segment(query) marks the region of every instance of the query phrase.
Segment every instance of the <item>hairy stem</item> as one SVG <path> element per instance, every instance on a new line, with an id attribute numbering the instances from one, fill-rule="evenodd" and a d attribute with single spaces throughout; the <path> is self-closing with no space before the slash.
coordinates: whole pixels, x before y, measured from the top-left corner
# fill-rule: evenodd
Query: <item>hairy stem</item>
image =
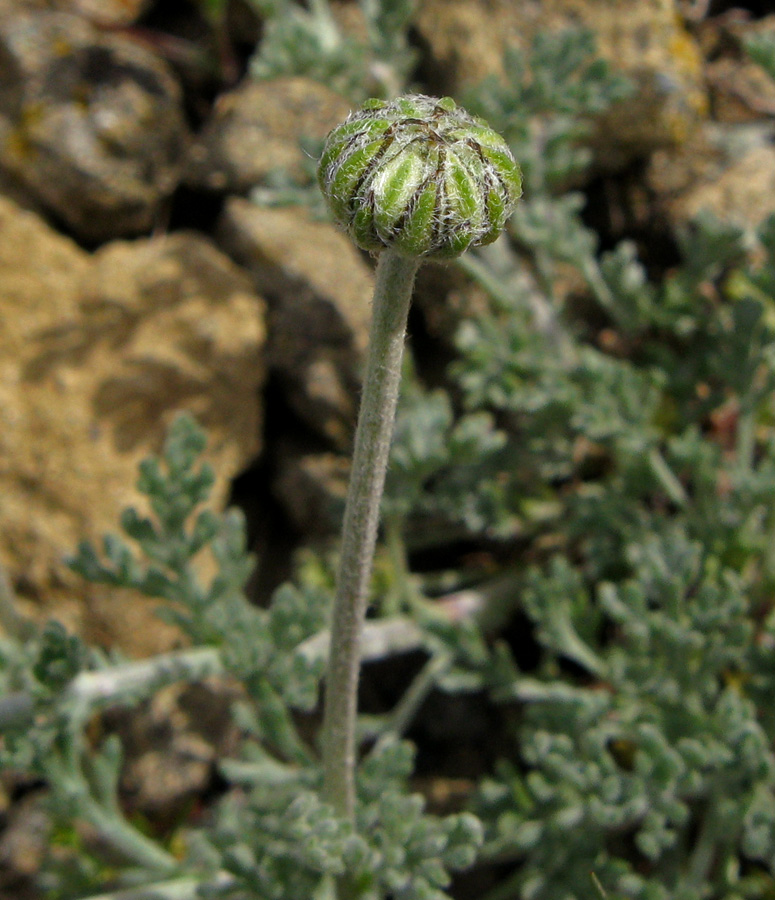
<path id="1" fill-rule="evenodd" d="M 418 260 L 402 257 L 386 249 L 381 254 L 377 268 L 369 351 L 343 527 L 341 557 L 331 631 L 323 731 L 324 796 L 342 816 L 354 819 L 357 694 L 360 665 L 360 637 L 365 615 L 385 474 L 398 394 L 407 317 Z"/>

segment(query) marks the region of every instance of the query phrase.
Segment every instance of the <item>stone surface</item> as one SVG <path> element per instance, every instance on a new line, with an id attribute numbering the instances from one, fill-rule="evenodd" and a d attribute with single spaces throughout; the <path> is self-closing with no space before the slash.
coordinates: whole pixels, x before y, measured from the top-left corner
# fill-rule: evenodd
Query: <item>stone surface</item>
<path id="1" fill-rule="evenodd" d="M 0 0 L 0 16 L 7 16 L 24 11 L 48 12 L 55 11 L 76 14 L 104 27 L 122 27 L 136 22 L 151 6 L 154 0 Z"/>
<path id="2" fill-rule="evenodd" d="M 56 8 L 65 11 L 69 11 L 79 14 L 104 27 L 117 27 L 129 25 L 137 21 L 152 5 L 153 0 L 54 0 Z"/>
<path id="3" fill-rule="evenodd" d="M 643 184 L 649 192 L 649 215 L 669 222 L 673 230 L 681 230 L 703 209 L 746 229 L 754 228 L 775 209 L 775 180 L 772 176 L 775 103 L 775 85 L 762 68 L 752 62 L 744 48 L 747 39 L 755 34 L 775 32 L 775 15 L 754 21 L 741 10 L 730 10 L 727 14 L 707 17 L 696 29 L 700 46 L 707 60 L 704 67 L 712 120 L 701 123 L 683 144 L 658 148 L 650 158 Z"/>
<path id="4" fill-rule="evenodd" d="M 775 211 L 775 147 L 763 146 L 752 149 L 741 158 L 731 163 L 718 178 L 700 181 L 671 204 L 671 218 L 680 221 L 690 220 L 703 210 L 710 211 L 723 221 L 746 228 L 754 228 Z"/>
<path id="5" fill-rule="evenodd" d="M 314 177 L 314 167 L 304 155 L 301 144 L 304 140 L 321 143 L 329 131 L 347 116 L 351 107 L 343 98 L 319 83 L 303 77 L 288 77 L 265 81 L 255 81 L 248 78 L 238 88 L 219 96 L 211 117 L 191 151 L 187 180 L 190 184 L 212 190 L 242 193 L 261 182 L 274 170 L 283 169 L 301 181 Z"/>
<path id="6" fill-rule="evenodd" d="M 775 129 L 772 125 L 714 125 L 706 125 L 680 153 L 658 152 L 654 154 L 647 172 L 648 185 L 657 196 L 657 207 L 676 229 L 681 228 L 701 211 L 711 211 L 715 216 L 744 228 L 754 228 L 767 216 L 775 211 L 775 150 L 772 146 Z"/>
<path id="7" fill-rule="evenodd" d="M 749 60 L 741 59 L 721 58 L 707 65 L 706 74 L 709 86 L 714 121 L 733 124 L 754 122 L 775 115 L 775 84 L 762 68 Z"/>
<path id="8" fill-rule="evenodd" d="M 236 752 L 237 732 L 229 712 L 235 701 L 245 699 L 237 685 L 214 679 L 202 683 L 193 685 L 176 684 L 159 691 L 139 710 L 128 714 L 117 711 L 108 716 L 109 722 L 120 734 L 126 759 L 121 781 L 122 798 L 129 811 L 161 821 L 179 821 L 189 808 L 193 798 L 202 795 L 215 782 L 217 761 Z"/>
<path id="9" fill-rule="evenodd" d="M 0 396 L 0 558 L 23 604 L 23 611 L 45 619 L 54 614 L 99 644 L 118 644 L 134 655 L 150 653 L 170 644 L 172 633 L 150 616 L 157 603 L 84 584 L 62 562 L 82 538 L 97 539 L 116 528 L 121 509 L 139 500 L 134 488 L 138 461 L 159 449 L 167 425 L 178 409 L 189 409 L 208 430 L 208 454 L 217 472 L 214 504 L 223 504 L 231 479 L 259 454 L 264 337 L 263 306 L 248 277 L 205 238 L 190 233 L 107 245 L 92 257 L 52 231 L 33 215 L 0 198 Z"/>
<path id="10" fill-rule="evenodd" d="M 14 177 L 21 187 L 85 241 L 96 241 L 148 231 L 157 219 L 162 205 L 178 184 L 188 137 L 178 84 L 165 63 L 135 41 L 98 29 L 78 15 L 54 12 L 31 12 L 0 17 L 0 168 Z"/>
<path id="11" fill-rule="evenodd" d="M 3 815 L 3 828 L 0 834 L 0 896 L 17 900 L 39 896 L 33 893 L 32 879 L 36 876 L 50 846 L 52 825 L 50 817 L 42 806 L 39 796 L 34 792 L 28 792 L 15 801 Z"/>
<path id="12" fill-rule="evenodd" d="M 269 328 L 268 361 L 284 385 L 289 403 L 307 424 L 343 451 L 349 448 L 354 427 L 361 381 L 361 365 L 367 345 L 373 279 L 369 266 L 347 238 L 327 222 L 316 221 L 302 208 L 263 209 L 239 197 L 228 200 L 217 231 L 221 245 L 253 274 L 259 291 L 269 302 Z"/>
<path id="13" fill-rule="evenodd" d="M 350 467 L 348 457 L 331 453 L 308 453 L 303 447 L 286 442 L 278 456 L 277 469 L 273 489 L 293 524 L 302 535 L 318 537 L 339 534 L 344 510 Z"/>
<path id="14" fill-rule="evenodd" d="M 765 70 L 752 60 L 745 48 L 748 40 L 762 36 L 775 37 L 775 15 L 767 15 L 760 19 L 753 19 L 742 10 L 738 9 L 708 20 L 702 34 L 704 51 L 707 59 L 706 72 L 714 121 L 734 124 L 755 122 L 775 115 L 775 83 Z"/>
<path id="15" fill-rule="evenodd" d="M 417 28 L 428 45 L 436 67 L 437 90 L 455 94 L 492 74 L 503 75 L 503 52 L 510 47 L 527 47 L 535 34 L 542 31 L 582 27 L 594 30 L 600 55 L 634 81 L 636 94 L 617 106 L 608 116 L 597 140 L 613 165 L 623 157 L 684 139 L 706 111 L 707 101 L 703 85 L 701 57 L 697 45 L 681 25 L 675 0 L 557 0 L 483 0 L 429 0 L 418 7 Z"/>

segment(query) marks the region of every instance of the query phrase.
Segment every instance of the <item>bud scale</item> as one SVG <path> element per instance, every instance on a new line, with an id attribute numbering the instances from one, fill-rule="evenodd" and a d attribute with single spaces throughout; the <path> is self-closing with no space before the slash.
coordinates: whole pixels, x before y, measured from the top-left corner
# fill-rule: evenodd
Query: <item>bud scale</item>
<path id="1" fill-rule="evenodd" d="M 521 192 L 521 173 L 505 141 L 483 121 L 458 108 L 451 98 L 438 99 L 422 95 L 409 95 L 392 101 L 370 100 L 330 132 L 317 170 L 320 186 L 336 221 L 345 226 L 358 246 L 375 253 L 389 247 L 401 255 L 426 258 L 453 258 L 472 246 L 490 243 L 500 234 Z"/>

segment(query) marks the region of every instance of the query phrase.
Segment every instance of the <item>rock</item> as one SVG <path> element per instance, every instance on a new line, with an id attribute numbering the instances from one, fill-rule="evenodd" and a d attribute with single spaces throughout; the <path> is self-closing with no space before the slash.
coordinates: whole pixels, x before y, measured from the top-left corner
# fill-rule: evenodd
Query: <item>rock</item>
<path id="1" fill-rule="evenodd" d="M 32 883 L 51 847 L 52 827 L 51 817 L 45 809 L 37 792 L 29 792 L 22 795 L 4 811 L 2 832 L 0 832 L 0 896 L 19 899 L 38 896 Z"/>
<path id="2" fill-rule="evenodd" d="M 302 141 L 322 142 L 329 131 L 348 115 L 351 107 L 346 100 L 319 83 L 305 77 L 288 77 L 265 81 L 245 80 L 238 88 L 219 96 L 211 117 L 192 150 L 187 181 L 194 186 L 233 193 L 243 193 L 262 181 L 274 170 L 286 170 L 296 180 L 307 181 L 315 164 L 305 158 L 301 145 Z"/>
<path id="3" fill-rule="evenodd" d="M 79 16 L 54 12 L 11 15 L 0 20 L 0 55 L 5 73 L 0 80 L 0 168 L 11 174 L 33 198 L 66 224 L 81 239 L 92 242 L 148 231 L 159 215 L 161 207 L 179 182 L 187 136 L 179 86 L 165 63 L 143 47 L 125 37 L 100 31 Z"/>
<path id="4" fill-rule="evenodd" d="M 672 219 L 679 222 L 690 220 L 703 210 L 711 211 L 720 220 L 752 230 L 775 211 L 775 147 L 763 146 L 751 150 L 744 156 L 730 164 L 719 178 L 700 182 L 671 204 L 670 214 Z"/>
<path id="5" fill-rule="evenodd" d="M 706 113 L 707 101 L 704 89 L 701 56 L 697 46 L 681 24 L 675 0 L 643 0 L 637 3 L 612 3 L 608 0 L 498 0 L 429 0 L 419 6 L 416 25 L 423 40 L 428 43 L 440 91 L 456 94 L 475 85 L 488 75 L 503 75 L 503 54 L 508 47 L 527 48 L 537 32 L 583 27 L 595 32 L 599 54 L 635 83 L 636 93 L 609 112 L 598 134 L 599 153 L 610 167 L 634 154 L 643 155 L 655 147 L 683 140 Z"/>
<path id="6" fill-rule="evenodd" d="M 775 33 L 775 15 L 753 21 L 740 10 L 730 10 L 726 15 L 708 18 L 698 30 L 703 49 L 709 60 L 705 69 L 714 121 L 703 123 L 683 146 L 661 148 L 652 155 L 646 174 L 646 185 L 656 198 L 656 216 L 669 220 L 674 230 L 680 230 L 703 210 L 750 231 L 775 210 L 775 179 L 772 174 L 775 155 L 772 145 L 775 137 L 775 85 L 762 68 L 752 62 L 744 48 L 749 37 Z"/>
<path id="7" fill-rule="evenodd" d="M 289 403 L 306 423 L 340 450 L 349 450 L 353 431 L 361 382 L 361 366 L 367 345 L 373 280 L 369 266 L 347 238 L 327 222 L 315 221 L 302 207 L 264 209 L 240 198 L 229 199 L 218 227 L 219 240 L 226 251 L 252 272 L 257 286 L 269 303 L 269 326 L 268 361 L 284 385 Z"/>
<path id="8" fill-rule="evenodd" d="M 286 444 L 278 455 L 277 472 L 273 487 L 276 495 L 286 511 L 291 521 L 301 534 L 313 537 L 330 536 L 340 531 L 344 510 L 350 467 L 348 458 L 334 453 L 308 453 L 301 447 Z"/>
<path id="9" fill-rule="evenodd" d="M 159 603 L 82 583 L 62 562 L 83 538 L 97 540 L 108 531 L 115 531 L 121 509 L 140 500 L 134 488 L 139 460 L 159 449 L 168 424 L 178 409 L 189 409 L 208 431 L 208 456 L 218 474 L 213 503 L 223 505 L 232 478 L 255 458 L 260 448 L 260 389 L 264 376 L 263 344 L 265 338 L 262 301 L 253 290 L 249 277 L 202 237 L 186 233 L 107 245 L 92 257 L 44 225 L 37 217 L 0 198 L 0 268 L 2 329 L 0 333 L 0 556 L 27 612 L 43 619 L 54 615 L 99 644 L 118 645 L 133 655 L 144 655 L 168 647 L 175 636 L 150 614 Z"/>
<path id="10" fill-rule="evenodd" d="M 153 0 L 55 0 L 55 7 L 65 12 L 72 12 L 86 18 L 103 27 L 120 27 L 134 24 L 151 7 Z"/>
<path id="11" fill-rule="evenodd" d="M 521 29 L 523 15 L 510 0 L 486 0 L 485 4 L 477 0 L 427 0 L 418 6 L 415 18 L 415 26 L 423 41 L 427 42 L 430 61 L 433 68 L 431 75 L 436 93 L 458 95 L 468 88 L 475 86 L 490 74 L 503 75 L 503 55 L 506 47 L 526 46 Z M 520 7 L 529 6 L 521 2 Z"/>
<path id="12" fill-rule="evenodd" d="M 131 813 L 149 817 L 156 822 L 177 822 L 185 814 L 194 798 L 199 797 L 213 785 L 218 760 L 236 751 L 237 731 L 229 714 L 234 701 L 246 699 L 238 686 L 211 678 L 204 683 L 187 685 L 177 684 L 161 690 L 139 709 L 131 712 L 115 711 L 108 715 L 108 724 L 121 735 L 126 761 L 121 781 L 122 799 Z"/>
<path id="13" fill-rule="evenodd" d="M 0 18 L 24 11 L 47 12 L 55 11 L 75 14 L 92 21 L 103 27 L 121 27 L 135 23 L 149 8 L 154 0 L 0 0 Z"/>
<path id="14" fill-rule="evenodd" d="M 648 185 L 658 197 L 658 209 L 671 223 L 675 230 L 682 228 L 702 210 L 710 211 L 718 218 L 747 229 L 755 228 L 765 217 L 775 211 L 775 149 L 771 144 L 775 131 L 772 125 L 708 125 L 679 153 L 664 151 L 654 153 L 647 174 Z"/>
<path id="15" fill-rule="evenodd" d="M 596 140 L 600 147 L 623 160 L 632 155 L 643 156 L 655 147 L 680 144 L 687 140 L 708 114 L 708 105 L 703 74 L 703 61 L 698 45 L 682 25 L 675 0 L 649 0 L 635 4 L 616 4 L 616 15 L 612 14 L 611 4 L 602 0 L 556 0 L 562 14 L 571 17 L 578 16 L 578 22 L 596 33 L 600 55 L 634 82 L 635 94 L 612 108 L 599 124 Z"/>
<path id="16" fill-rule="evenodd" d="M 708 64 L 706 74 L 709 85 L 714 121 L 733 124 L 756 122 L 765 117 L 775 116 L 775 83 L 764 71 L 761 67 L 749 60 L 737 60 L 729 58 L 722 58 Z"/>
<path id="17" fill-rule="evenodd" d="M 704 54 L 708 61 L 705 70 L 714 121 L 731 124 L 752 123 L 775 115 L 775 82 L 749 55 L 745 47 L 749 39 L 764 36 L 775 37 L 775 14 L 754 20 L 742 10 L 738 9 L 707 20 L 699 32 Z"/>
<path id="18" fill-rule="evenodd" d="M 421 266 L 417 274 L 412 302 L 422 313 L 424 326 L 430 337 L 446 346 L 448 353 L 453 351 L 455 339 L 458 329 L 464 320 L 488 315 L 491 307 L 490 296 L 457 265 L 438 263 L 429 263 Z M 435 377 L 443 378 L 443 370 L 449 363 L 449 356 L 438 360 L 423 360 L 423 366 L 440 365 Z"/>

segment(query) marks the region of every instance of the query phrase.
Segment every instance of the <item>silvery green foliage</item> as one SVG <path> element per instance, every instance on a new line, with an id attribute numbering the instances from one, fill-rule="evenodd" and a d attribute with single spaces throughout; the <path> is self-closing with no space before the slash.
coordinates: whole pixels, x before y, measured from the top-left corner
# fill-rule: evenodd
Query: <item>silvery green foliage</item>
<path id="1" fill-rule="evenodd" d="M 329 133 L 318 168 L 319 183 L 335 221 L 344 227 L 357 246 L 375 253 L 388 248 L 404 256 L 431 259 L 452 259 L 471 247 L 492 243 L 501 233 L 521 194 L 521 172 L 504 140 L 483 121 L 468 114 L 447 97 L 439 99 L 411 93 L 389 101 L 370 99 Z"/>
<path id="2" fill-rule="evenodd" d="M 0 695 L 6 700 L 2 720 L 3 743 L 0 747 L 0 768 L 17 768 L 30 771 L 42 777 L 47 765 L 47 755 L 56 741 L 61 720 L 66 716 L 67 705 L 56 703 L 58 693 L 80 672 L 104 663 L 103 655 L 85 645 L 77 636 L 68 633 L 60 623 L 51 621 L 38 631 L 29 633 L 26 640 L 18 640 L 5 636 L 0 642 Z M 29 741 L 29 724 L 34 715 L 38 717 L 35 743 Z"/>
<path id="3" fill-rule="evenodd" d="M 484 117 L 506 140 L 521 167 L 526 192 L 510 220 L 508 230 L 519 246 L 529 252 L 542 296 L 531 300 L 543 306 L 543 319 L 550 325 L 555 289 L 562 276 L 562 266 L 570 264 L 581 272 L 599 304 L 607 307 L 612 301 L 600 272 L 596 234 L 584 224 L 581 214 L 586 198 L 573 189 L 583 177 L 593 158 L 588 143 L 594 118 L 631 94 L 634 86 L 595 54 L 595 37 L 590 31 L 574 29 L 536 34 L 528 50 L 510 49 L 504 61 L 505 82 L 492 77 L 464 94 L 462 101 L 473 113 Z"/>
<path id="4" fill-rule="evenodd" d="M 417 531 L 426 530 L 429 522 L 437 528 L 440 522 L 459 523 L 469 531 L 495 533 L 498 526 L 508 521 L 508 512 L 503 505 L 504 499 L 496 484 L 488 478 L 491 463 L 503 448 L 507 438 L 505 432 L 496 428 L 492 414 L 482 411 L 456 416 L 449 394 L 441 389 L 426 391 L 413 374 L 406 370 L 404 374 L 383 504 L 383 516 L 391 521 L 399 520 L 405 528 L 411 518 Z"/>
<path id="5" fill-rule="evenodd" d="M 365 24 L 366 42 L 345 33 L 334 17 L 328 0 L 317 0 L 305 5 L 294 0 L 251 0 L 265 20 L 264 33 L 251 62 L 251 73 L 258 78 L 270 78 L 282 75 L 305 75 L 327 85 L 358 102 L 371 95 L 389 96 L 402 91 L 416 56 L 406 38 L 415 4 L 414 0 L 359 0 L 358 4 Z"/>
<path id="6" fill-rule="evenodd" d="M 770 77 L 775 79 L 775 38 L 772 33 L 762 29 L 761 31 L 749 33 L 746 37 L 743 43 L 743 47 L 753 61 L 759 64 L 767 73 Z"/>
<path id="7" fill-rule="evenodd" d="M 511 882 L 515 897 L 588 897 L 591 870 L 612 896 L 648 898 L 731 896 L 757 889 L 756 867 L 775 863 L 775 757 L 755 701 L 766 677 L 771 697 L 772 673 L 762 673 L 756 648 L 756 627 L 740 575 L 721 566 L 677 526 L 662 537 L 655 536 L 630 549 L 631 575 L 618 583 L 604 582 L 592 589 L 566 561 L 558 558 L 544 571 L 533 571 L 526 579 L 522 595 L 545 653 L 539 673 L 518 677 L 498 690 L 500 701 L 520 700 L 525 715 L 517 738 L 522 764 L 504 763 L 494 778 L 482 784 L 480 813 L 490 824 L 488 851 L 496 856 L 520 861 Z M 740 862 L 744 858 L 755 865 L 748 878 Z M 609 637 L 599 639 L 604 624 Z"/>
<path id="8" fill-rule="evenodd" d="M 270 777 L 269 769 L 258 764 L 238 768 L 234 774 L 243 781 L 243 791 L 230 793 L 219 807 L 213 827 L 199 836 L 198 853 L 215 858 L 236 879 L 226 895 L 283 899 L 289 896 L 331 898 L 332 879 L 347 874 L 360 900 L 380 900 L 388 896 L 400 900 L 445 900 L 451 872 L 470 867 L 482 842 L 482 827 L 474 815 L 467 813 L 440 818 L 426 813 L 423 797 L 408 793 L 407 782 L 413 767 L 413 751 L 406 742 L 384 744 L 365 759 L 358 780 L 357 833 L 349 822 L 339 820 L 308 786 L 302 773 L 287 778 Z"/>
<path id="9" fill-rule="evenodd" d="M 451 879 L 449 872 L 468 869 L 475 860 L 482 841 L 482 828 L 478 819 L 468 812 L 442 818 L 424 813 L 425 803 L 421 796 L 409 794 L 405 788 L 413 770 L 414 750 L 408 742 L 390 742 L 379 745 L 362 766 L 358 782 L 359 801 L 357 817 L 358 830 L 370 845 L 368 863 L 362 867 L 357 879 L 363 887 L 364 900 L 376 900 L 387 895 L 398 900 L 445 900 Z"/>
<path id="10" fill-rule="evenodd" d="M 234 512 L 218 517 L 205 507 L 214 474 L 200 459 L 205 435 L 185 414 L 174 421 L 160 457 L 143 461 L 137 486 L 148 502 L 149 516 L 130 510 L 121 518 L 125 537 L 107 536 L 100 551 L 84 542 L 71 565 L 87 579 L 119 588 L 132 588 L 164 601 L 158 612 L 190 637 L 190 649 L 130 664 L 90 649 L 58 623 L 0 643 L 0 729 L 2 733 L 1 766 L 42 779 L 48 787 L 47 805 L 57 830 L 77 852 L 52 861 L 45 884 L 69 897 L 87 897 L 103 886 L 148 885 L 149 895 L 256 898 L 306 897 L 331 900 L 335 878 L 348 873 L 361 900 L 444 900 L 452 871 L 470 866 L 482 842 L 482 825 L 469 812 L 442 818 L 425 813 L 424 799 L 408 791 L 414 753 L 407 743 L 383 740 L 365 759 L 359 777 L 357 831 L 318 798 L 322 775 L 316 748 L 300 733 L 296 714 L 316 706 L 323 659 L 300 649 L 307 638 L 318 635 L 327 623 L 330 596 L 320 587 L 281 585 L 266 610 L 250 605 L 242 590 L 252 568 L 241 516 Z M 100 709 L 140 702 L 168 683 L 227 674 L 243 686 L 243 698 L 232 711 L 243 738 L 234 757 L 219 760 L 220 772 L 228 788 L 201 828 L 189 827 L 181 836 L 187 854 L 180 860 L 126 819 L 118 796 L 124 751 L 116 734 L 93 746 L 86 727 Z M 81 844 L 77 824 L 87 823 L 110 853 L 103 859 Z M 202 581 L 196 561 L 205 552 L 213 555 L 216 575 Z"/>
<path id="11" fill-rule="evenodd" d="M 458 330 L 452 392 L 427 391 L 411 380 L 399 415 L 387 519 L 421 527 L 423 540 L 443 547 L 451 525 L 517 562 L 498 591 L 502 617 L 519 613 L 530 623 L 518 641 L 432 614 L 432 606 L 415 605 L 431 652 L 452 659 L 438 683 L 444 691 L 485 691 L 503 717 L 500 761 L 478 785 L 474 809 L 486 829 L 482 867 L 492 864 L 493 891 L 480 900 L 583 900 L 596 896 L 593 873 L 611 900 L 729 900 L 770 895 L 775 871 L 775 683 L 773 679 L 775 560 L 775 443 L 772 402 L 775 387 L 775 217 L 760 227 L 753 264 L 747 254 L 751 236 L 705 215 L 679 236 L 680 261 L 656 281 L 627 241 L 600 255 L 595 235 L 582 223 L 582 195 L 561 192 L 590 159 L 583 145 L 584 119 L 620 94 L 621 87 L 592 56 L 588 37 L 541 37 L 527 57 L 511 57 L 511 84 L 475 92 L 465 103 L 503 132 L 524 166 L 529 193 L 508 225 L 519 257 L 507 243 L 477 250 L 468 270 L 490 297 L 489 307 Z M 201 878 L 201 894 L 331 900 L 333 880 L 345 865 L 358 874 L 361 897 L 437 897 L 446 891 L 446 873 L 471 862 L 481 828 L 471 817 L 428 818 L 405 786 L 412 766 L 406 744 L 379 740 L 359 772 L 358 837 L 319 801 L 315 750 L 297 732 L 291 709 L 313 703 L 318 671 L 293 649 L 319 626 L 326 591 L 283 587 L 268 611 L 246 610 L 239 596 L 247 567 L 239 520 L 216 521 L 197 512 L 207 477 L 186 462 L 189 437 L 179 437 L 179 460 L 143 469 L 157 507 L 149 525 L 135 514 L 124 522 L 149 559 L 112 537 L 102 552 L 81 551 L 79 567 L 109 584 L 127 582 L 177 604 L 175 615 L 196 642 L 223 649 L 228 666 L 250 689 L 234 714 L 246 738 L 235 757 L 219 761 L 229 789 L 207 827 L 189 838 L 187 860 L 173 862 Z M 96 749 L 83 738 L 83 713 L 66 702 L 75 673 L 108 671 L 113 663 L 53 626 L 42 634 L 0 641 L 0 701 L 5 734 L 3 763 L 49 779 L 55 804 L 66 821 L 113 809 L 121 753 L 113 740 Z M 214 541 L 222 573 L 187 597 L 187 559 Z M 133 878 L 158 880 L 167 863 L 141 842 Z M 78 897 L 104 880 L 106 871 L 83 852 Z M 574 267 L 583 298 L 560 292 L 560 263 Z M 251 639 L 224 637 L 230 620 Z M 128 838 L 116 820 L 116 842 Z"/>
<path id="12" fill-rule="evenodd" d="M 528 612 L 541 661 L 537 671 L 519 672 L 519 656 L 479 664 L 480 685 L 489 685 L 497 701 L 520 712 L 521 726 L 514 736 L 513 753 L 482 786 L 477 811 L 489 827 L 485 855 L 502 864 L 511 859 L 514 873 L 492 896 L 588 898 L 593 871 L 610 897 L 675 898 L 762 896 L 775 869 L 775 781 L 772 648 L 775 643 L 772 617 L 775 451 L 771 407 L 775 380 L 775 325 L 770 311 L 775 281 L 775 217 L 758 229 L 756 263 L 746 255 L 747 238 L 735 228 L 702 215 L 679 238 L 684 261 L 653 284 L 627 243 L 596 260 L 583 248 L 577 254 L 592 297 L 601 302 L 600 321 L 622 341 L 615 354 L 596 343 L 583 318 L 552 309 L 552 298 L 525 281 L 508 280 L 511 291 L 494 291 L 490 314 L 464 322 L 458 335 L 455 373 L 467 411 L 495 413 L 507 436 L 503 449 L 491 459 L 492 475 L 535 548 L 560 541 L 564 552 L 524 578 L 514 576 L 513 603 Z"/>
<path id="13" fill-rule="evenodd" d="M 647 382 L 659 373 L 622 372 L 612 359 L 575 345 L 572 333 L 559 314 L 559 299 L 554 296 L 560 263 L 574 265 L 589 282 L 596 300 L 621 316 L 633 315 L 634 304 L 647 302 L 651 290 L 640 265 L 625 244 L 609 260 L 597 258 L 597 236 L 581 222 L 582 194 L 558 192 L 559 187 L 582 172 L 592 158 L 582 139 L 589 134 L 589 118 L 628 94 L 629 85 L 595 57 L 593 35 L 583 30 L 537 35 L 528 53 L 511 50 L 506 61 L 507 83 L 491 78 L 465 95 L 464 104 L 504 136 L 525 177 L 526 190 L 507 224 L 507 231 L 529 255 L 529 266 L 503 243 L 465 255 L 461 263 L 491 296 L 492 315 L 464 321 L 456 340 L 462 359 L 453 372 L 463 391 L 467 416 L 445 422 L 454 405 L 437 395 L 420 404 L 407 398 L 399 407 L 386 504 L 400 494 L 401 515 L 411 523 L 413 513 L 406 502 L 412 496 L 415 519 L 434 514 L 439 535 L 448 533 L 443 523 L 464 527 L 472 533 L 508 534 L 558 510 L 552 490 L 540 490 L 546 479 L 566 477 L 571 468 L 564 462 L 573 445 L 562 429 L 579 392 L 567 379 L 573 369 L 585 375 L 588 395 L 598 377 L 609 380 L 617 392 L 627 386 L 632 415 L 644 419 L 652 392 Z M 524 443 L 504 440 L 505 431 L 492 432 L 491 412 L 506 413 L 512 428 L 529 424 Z M 612 290 L 605 272 L 628 278 L 631 285 L 628 295 Z M 393 466 L 413 483 L 414 490 L 394 489 L 398 476 L 390 477 Z M 605 430 L 606 410 L 589 402 L 584 415 L 594 415 Z M 463 433 L 469 435 L 464 444 L 446 437 Z M 425 541 L 432 541 L 434 532 L 425 528 Z M 527 498 L 522 493 L 522 481 L 530 485 Z M 528 269 L 537 273 L 537 281 L 525 276 Z M 606 391 L 601 387 L 594 398 L 596 404 Z M 475 461 L 468 453 L 477 446 Z M 587 372 L 587 358 L 595 373 Z"/>
<path id="14" fill-rule="evenodd" d="M 475 487 L 459 486 L 460 505 L 443 519 L 468 521 L 472 535 L 518 538 L 530 559 L 546 560 L 527 575 L 512 574 L 511 608 L 528 614 L 533 629 L 525 636 L 540 664 L 496 641 L 492 652 L 459 653 L 450 689 L 488 688 L 507 716 L 519 717 L 511 749 L 481 788 L 476 810 L 487 826 L 485 857 L 497 864 L 501 879 L 488 897 L 533 900 L 594 897 L 593 872 L 610 898 L 686 898 L 764 896 L 775 872 L 775 741 L 772 591 L 775 586 L 775 443 L 771 403 L 775 385 L 775 216 L 753 235 L 703 214 L 677 236 L 680 260 L 656 282 L 627 241 L 600 255 L 595 235 L 582 223 L 583 196 L 557 191 L 586 161 L 571 137 L 581 115 L 613 95 L 601 67 L 589 67 L 583 42 L 566 46 L 568 89 L 555 95 L 543 64 L 563 47 L 562 37 L 533 49 L 537 73 L 522 92 L 489 90 L 465 101 L 506 135 L 525 170 L 527 193 L 508 226 L 524 257 L 503 246 L 482 249 L 464 267 L 490 295 L 489 310 L 463 322 L 455 339 L 459 356 L 452 369 L 462 416 L 492 415 L 502 442 L 483 453 Z M 441 413 L 445 405 L 434 396 L 425 413 L 397 436 L 396 459 L 416 459 L 415 516 L 433 507 L 437 470 L 422 478 L 422 462 L 444 457 L 438 448 L 454 427 Z M 486 529 L 464 515 L 473 492 L 498 497 Z M 575 267 L 581 299 L 560 294 L 560 263 Z M 573 92 L 573 78 L 591 78 L 592 87 Z M 454 451 L 443 463 L 455 471 Z M 513 81 L 522 83 L 518 59 Z"/>
<path id="15" fill-rule="evenodd" d="M 197 646 L 214 646 L 221 651 L 225 666 L 262 699 L 261 707 L 270 719 L 286 703 L 307 708 L 315 704 L 320 669 L 292 651 L 302 640 L 324 627 L 329 602 L 326 595 L 300 592 L 289 586 L 279 588 L 268 611 L 249 605 L 242 591 L 255 563 L 246 551 L 244 522 L 241 513 L 232 509 L 220 518 L 204 506 L 214 479 L 209 464 L 198 464 L 206 440 L 203 433 L 189 416 L 180 416 L 171 429 L 161 459 L 150 458 L 141 463 L 138 490 L 148 498 L 151 516 L 141 516 L 132 508 L 122 515 L 122 529 L 141 552 L 135 553 L 119 535 L 105 537 L 101 556 L 88 542 L 81 545 L 71 567 L 89 580 L 119 587 L 131 587 L 166 601 L 158 615 L 181 628 Z M 196 558 L 205 551 L 213 554 L 217 574 L 206 584 L 197 573 Z M 283 721 L 282 728 L 287 730 L 290 721 Z M 289 710 L 281 716 L 289 720 Z"/>
<path id="16" fill-rule="evenodd" d="M 524 529 L 542 529 L 560 521 L 569 540 L 581 542 L 588 574 L 594 578 L 622 569 L 626 547 L 655 530 L 663 517 L 679 510 L 689 524 L 690 534 L 733 565 L 757 552 L 768 584 L 774 573 L 769 537 L 772 517 L 766 497 L 775 484 L 769 432 L 757 439 L 752 429 L 763 414 L 775 383 L 775 339 L 763 299 L 771 289 L 773 265 L 773 222 L 764 223 L 758 238 L 768 258 L 754 267 L 743 260 L 742 234 L 701 218 L 682 238 L 686 261 L 659 284 L 650 284 L 627 244 L 602 257 L 599 271 L 611 302 L 604 311 L 626 345 L 638 351 L 616 355 L 572 335 L 585 324 L 548 312 L 549 328 L 538 324 L 547 300 L 530 288 L 492 302 L 491 315 L 464 322 L 456 338 L 461 357 L 454 367 L 467 410 L 495 412 L 519 434 L 519 440 L 507 441 L 499 457 L 492 457 L 492 476 L 521 515 Z M 716 409 L 715 428 L 730 427 L 732 446 L 725 451 L 723 433 L 708 440 L 709 417 Z"/>

